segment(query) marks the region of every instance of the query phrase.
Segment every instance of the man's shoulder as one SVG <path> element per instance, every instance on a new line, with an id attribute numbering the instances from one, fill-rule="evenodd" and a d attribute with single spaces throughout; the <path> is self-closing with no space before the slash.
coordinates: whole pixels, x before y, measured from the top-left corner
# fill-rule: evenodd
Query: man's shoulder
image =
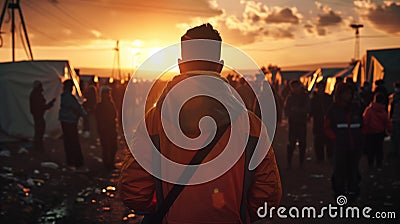
<path id="1" fill-rule="evenodd" d="M 263 124 L 260 118 L 251 111 L 249 111 L 247 112 L 249 119 L 249 123 L 250 127 L 249 134 L 250 136 L 259 137 L 261 133 L 262 124 Z"/>

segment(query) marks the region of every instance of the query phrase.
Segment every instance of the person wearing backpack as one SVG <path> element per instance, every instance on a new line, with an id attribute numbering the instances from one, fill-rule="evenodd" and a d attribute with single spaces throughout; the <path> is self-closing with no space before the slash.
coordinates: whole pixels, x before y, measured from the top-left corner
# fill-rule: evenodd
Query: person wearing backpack
<path id="1" fill-rule="evenodd" d="M 251 157 L 250 153 L 259 140 L 261 147 L 267 145 L 265 139 L 266 132 L 262 132 L 262 121 L 253 113 L 246 110 L 245 106 L 239 103 L 229 90 L 227 82 L 220 75 L 224 62 L 219 63 L 206 61 L 187 61 L 184 41 L 195 39 L 207 39 L 222 42 L 221 38 L 218 32 L 208 23 L 188 30 L 181 38 L 182 54 L 182 59 L 179 64 L 181 74 L 168 83 L 156 105 L 146 115 L 145 122 L 138 127 L 133 142 L 133 148 L 138 147 L 136 153 L 145 153 L 151 151 L 152 145 L 144 139 L 150 135 L 152 141 L 161 154 L 179 164 L 202 164 L 211 161 L 225 150 L 225 146 L 230 138 L 232 125 L 241 124 L 243 118 L 249 118 L 250 130 L 244 130 L 240 133 L 244 136 L 248 134 L 249 140 L 245 150 L 241 155 L 239 159 L 230 169 L 220 176 L 207 182 L 190 185 L 169 183 L 156 178 L 146 171 L 130 153 L 126 159 L 123 166 L 118 186 L 118 191 L 125 205 L 139 213 L 145 214 L 144 223 L 165 223 L 172 224 L 183 223 L 187 224 L 196 223 L 249 223 L 260 219 L 257 214 L 258 209 L 268 202 L 268 207 L 279 205 L 282 194 L 282 190 L 279 172 L 272 146 L 256 170 L 248 171 L 248 164 Z M 166 107 L 167 113 L 172 106 L 165 96 L 180 83 L 196 76 L 201 77 L 212 77 L 220 81 L 215 83 L 219 88 L 212 87 L 200 82 L 195 82 L 189 87 L 200 89 L 204 92 L 214 92 L 223 97 L 230 107 L 226 109 L 220 102 L 212 98 L 201 96 L 190 99 L 182 107 L 180 113 L 180 128 L 185 135 L 191 137 L 196 137 L 200 135 L 199 120 L 205 116 L 212 116 L 217 126 L 217 132 L 210 144 L 200 150 L 186 150 L 175 145 L 168 139 L 161 123 L 161 108 Z M 164 176 L 173 175 L 175 171 L 161 165 L 161 170 L 157 170 Z M 221 45 L 208 51 L 220 57 Z M 235 117 L 229 117 L 226 110 L 234 110 Z M 188 89 L 177 89 L 178 93 L 185 94 Z M 150 154 L 149 161 L 153 165 L 157 163 Z M 199 170 L 191 172 L 193 179 Z M 237 147 L 232 150 L 242 150 Z M 208 128 L 203 131 L 208 132 Z"/>

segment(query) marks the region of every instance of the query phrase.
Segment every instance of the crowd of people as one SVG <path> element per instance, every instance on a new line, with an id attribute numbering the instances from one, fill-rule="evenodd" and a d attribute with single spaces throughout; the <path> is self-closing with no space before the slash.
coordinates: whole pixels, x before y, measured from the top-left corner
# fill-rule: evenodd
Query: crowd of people
<path id="1" fill-rule="evenodd" d="M 79 172 L 85 172 L 89 171 L 85 164 L 80 142 L 80 132 L 83 139 L 89 140 L 91 145 L 95 145 L 99 140 L 102 150 L 102 158 L 105 170 L 110 171 L 115 170 L 115 156 L 118 149 L 117 139 L 117 135 L 120 125 L 118 122 L 121 116 L 123 95 L 123 91 L 125 87 L 119 87 L 113 92 L 111 87 L 107 85 L 103 86 L 99 89 L 96 83 L 92 82 L 87 84 L 83 93 L 83 104 L 73 95 L 74 83 L 72 79 L 68 79 L 63 82 L 63 92 L 60 97 L 60 101 L 59 120 L 61 125 L 66 159 L 66 163 L 69 169 Z M 45 130 L 44 112 L 54 106 L 55 98 L 47 103 L 43 95 L 43 87 L 41 82 L 37 80 L 33 84 L 33 89 L 30 95 L 30 107 L 31 113 L 34 119 L 34 149 L 37 151 L 44 151 L 43 137 Z M 78 128 L 81 120 L 82 131 Z"/>
<path id="2" fill-rule="evenodd" d="M 372 91 L 370 82 L 364 82 L 362 88 L 350 78 L 342 79 L 338 77 L 332 94 L 326 93 L 326 84 L 324 79 L 317 83 L 311 92 L 297 79 L 287 81 L 280 92 L 277 85 L 270 84 L 274 94 L 277 111 L 278 123 L 285 117 L 287 122 L 288 130 L 287 159 L 287 168 L 291 170 L 294 149 L 299 148 L 299 165 L 301 169 L 304 163 L 307 141 L 307 124 L 312 120 L 313 147 L 316 159 L 319 163 L 327 160 L 333 165 L 332 186 L 335 196 L 344 195 L 348 196 L 349 200 L 356 201 L 360 192 L 359 185 L 361 178 L 359 168 L 359 163 L 362 156 L 366 156 L 370 170 L 382 171 L 384 155 L 383 146 L 385 137 L 391 136 L 392 148 L 387 156 L 397 156 L 400 149 L 399 140 L 400 82 L 393 83 L 394 91 L 388 90 L 383 80 L 378 80 L 374 83 L 376 87 Z M 253 93 L 244 79 L 235 80 L 232 76 L 228 76 L 228 80 L 236 89 L 244 101 L 248 110 L 252 111 L 260 117 L 256 96 L 264 94 L 262 88 L 258 89 Z"/>
<path id="3" fill-rule="evenodd" d="M 398 155 L 400 146 L 400 82 L 394 83 L 394 92 L 386 89 L 383 80 L 374 82 L 376 86 L 373 91 L 370 83 L 366 82 L 360 87 L 350 79 L 342 80 L 337 78 L 335 88 L 331 95 L 325 92 L 326 84 L 323 80 L 315 84 L 314 90 L 310 93 L 298 79 L 285 82 L 283 86 L 268 83 L 261 74 L 257 77 L 251 88 L 249 83 L 245 78 L 232 75 L 228 75 L 223 81 L 227 82 L 238 92 L 244 103 L 245 115 L 250 117 L 250 138 L 261 139 L 262 135 L 259 131 L 262 120 L 261 107 L 257 99 L 266 99 L 261 96 L 267 93 L 266 88 L 271 87 L 275 98 L 278 124 L 288 120 L 287 169 L 293 169 L 292 161 L 295 149 L 299 150 L 299 168 L 304 166 L 307 143 L 307 123 L 312 120 L 313 143 L 316 161 L 328 161 L 333 165 L 332 186 L 335 196 L 345 195 L 355 203 L 360 191 L 359 186 L 360 179 L 359 162 L 363 152 L 367 155 L 369 168 L 374 169 L 375 163 L 378 171 L 383 170 L 383 139 L 390 134 L 393 147 L 391 154 Z M 231 170 L 220 177 L 203 185 L 184 187 L 164 182 L 152 176 L 140 167 L 132 155 L 126 160 L 122 170 L 119 185 L 120 194 L 126 205 L 130 208 L 147 215 L 150 224 L 165 219 L 166 212 L 168 220 L 179 220 L 175 223 L 189 222 L 194 217 L 199 221 L 217 220 L 247 223 L 256 220 L 256 211 L 262 203 L 267 202 L 274 206 L 278 206 L 282 195 L 282 186 L 272 146 L 254 174 L 247 172 L 246 162 L 248 158 L 244 156 Z M 59 117 L 61 123 L 67 164 L 72 170 L 86 171 L 79 140 L 78 127 L 79 118 L 83 117 L 83 137 L 99 139 L 102 147 L 104 165 L 107 170 L 114 169 L 114 158 L 118 148 L 117 139 L 121 119 L 123 91 L 104 86 L 100 90 L 93 84 L 85 87 L 84 96 L 87 100 L 81 105 L 72 93 L 74 84 L 72 80 L 66 80 L 61 98 Z M 159 108 L 153 106 L 146 115 L 146 126 L 157 146 L 165 155 L 173 157 L 185 164 L 191 163 L 189 158 L 197 156 L 196 152 L 183 152 L 174 155 L 173 151 L 181 149 L 170 143 L 160 127 Z M 235 122 L 220 116 L 228 116 L 218 104 L 208 100 L 200 100 L 198 104 L 190 105 L 186 108 L 190 118 L 184 132 L 196 136 L 197 122 L 202 116 L 217 116 L 218 132 Z M 45 111 L 53 106 L 54 99 L 47 103 L 42 94 L 43 88 L 40 81 L 35 81 L 31 97 L 31 110 L 35 124 L 35 149 L 43 151 L 44 115 Z M 219 76 L 222 68 L 221 64 L 210 62 L 187 62 L 179 64 L 181 75 L 170 82 L 162 94 L 168 93 L 169 88 L 197 72 L 190 67 L 194 67 Z M 209 39 L 221 41 L 219 34 L 209 23 L 189 30 L 181 39 Z M 137 137 L 133 146 L 145 151 L 149 147 Z M 193 208 L 191 214 L 184 215 L 179 210 Z M 207 202 L 202 204 L 189 203 L 196 199 Z M 195 129 L 191 129 L 190 122 L 194 122 Z M 215 201 L 216 193 L 222 201 Z M 225 135 L 220 141 L 226 141 Z M 221 49 L 213 49 L 218 53 Z M 136 136 L 140 136 L 140 128 Z M 218 148 L 225 144 L 214 146 Z M 210 216 L 204 217 L 205 212 Z"/>

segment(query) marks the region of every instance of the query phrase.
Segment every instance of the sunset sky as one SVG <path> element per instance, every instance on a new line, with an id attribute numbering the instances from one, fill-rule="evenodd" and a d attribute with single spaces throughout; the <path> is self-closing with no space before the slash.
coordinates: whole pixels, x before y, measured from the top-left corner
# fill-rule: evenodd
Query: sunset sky
<path id="1" fill-rule="evenodd" d="M 129 0 L 20 0 L 29 34 L 35 59 L 68 59 L 74 67 L 97 67 L 106 68 L 113 67 L 115 41 L 120 39 L 121 55 L 121 66 L 127 68 L 136 67 L 153 53 L 164 47 L 178 42 L 187 29 L 208 22 L 219 30 L 224 41 L 241 49 L 254 58 L 259 65 L 275 64 L 281 66 L 285 66 L 326 62 L 341 62 L 350 61 L 354 53 L 354 32 L 349 26 L 353 22 L 361 23 L 365 26 L 361 31 L 361 55 L 367 49 L 400 47 L 400 1 L 363 0 L 359 1 L 343 0 L 321 0 L 317 1 L 305 0 L 252 0 L 248 1 L 224 0 L 153 0 L 149 1 Z M 0 50 L 0 61 L 11 61 L 10 15 L 6 14 L 2 29 L 3 46 Z M 20 33 L 21 27 L 17 18 L 17 45 L 19 49 L 16 59 L 23 60 L 28 59 L 22 49 Z M 2 7 L 6 0 L 0 0 Z"/>

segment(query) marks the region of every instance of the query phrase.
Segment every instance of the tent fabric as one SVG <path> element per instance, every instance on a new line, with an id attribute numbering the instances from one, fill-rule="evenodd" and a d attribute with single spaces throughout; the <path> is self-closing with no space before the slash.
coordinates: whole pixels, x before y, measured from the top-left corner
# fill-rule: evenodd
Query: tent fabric
<path id="1" fill-rule="evenodd" d="M 394 48 L 390 49 L 385 49 L 367 50 L 366 54 L 363 58 L 363 76 L 365 79 L 365 81 L 373 82 L 373 81 L 378 79 L 378 76 L 382 76 L 383 72 L 383 78 L 385 82 L 385 85 L 389 92 L 393 91 L 393 82 L 400 80 L 399 76 L 400 72 L 400 48 Z M 382 65 L 383 69 L 380 67 Z"/>
<path id="2" fill-rule="evenodd" d="M 6 134 L 10 136 L 25 139 L 32 138 L 34 133 L 33 119 L 30 113 L 29 98 L 35 80 L 41 81 L 44 89 L 43 94 L 47 102 L 54 98 L 56 99 L 54 106 L 45 113 L 46 127 L 45 135 L 55 138 L 61 136 L 61 127 L 58 118 L 58 113 L 60 106 L 60 95 L 62 92 L 62 82 L 66 79 L 70 78 L 74 80 L 76 92 L 76 96 L 80 96 L 79 82 L 79 78 L 69 64 L 68 61 L 52 61 L 24 61 L 0 63 L 0 129 Z"/>
<path id="3" fill-rule="evenodd" d="M 318 82 L 320 78 L 318 77 L 322 77 L 323 80 L 330 80 L 330 78 L 335 76 L 338 73 L 346 69 L 347 68 L 319 68 L 306 74 L 300 77 L 300 81 L 305 85 L 308 91 L 312 91 L 314 88 L 317 81 L 318 79 Z"/>
<path id="4" fill-rule="evenodd" d="M 287 80 L 298 79 L 305 74 L 309 72 L 307 71 L 287 70 L 289 71 L 281 71 L 279 72 L 282 78 L 282 80 Z"/>
<path id="5" fill-rule="evenodd" d="M 334 75 L 333 76 L 333 77 L 337 78 L 335 77 L 340 77 L 345 78 L 353 75 L 353 70 L 355 66 L 350 66 L 350 67 L 343 69 Z"/>

